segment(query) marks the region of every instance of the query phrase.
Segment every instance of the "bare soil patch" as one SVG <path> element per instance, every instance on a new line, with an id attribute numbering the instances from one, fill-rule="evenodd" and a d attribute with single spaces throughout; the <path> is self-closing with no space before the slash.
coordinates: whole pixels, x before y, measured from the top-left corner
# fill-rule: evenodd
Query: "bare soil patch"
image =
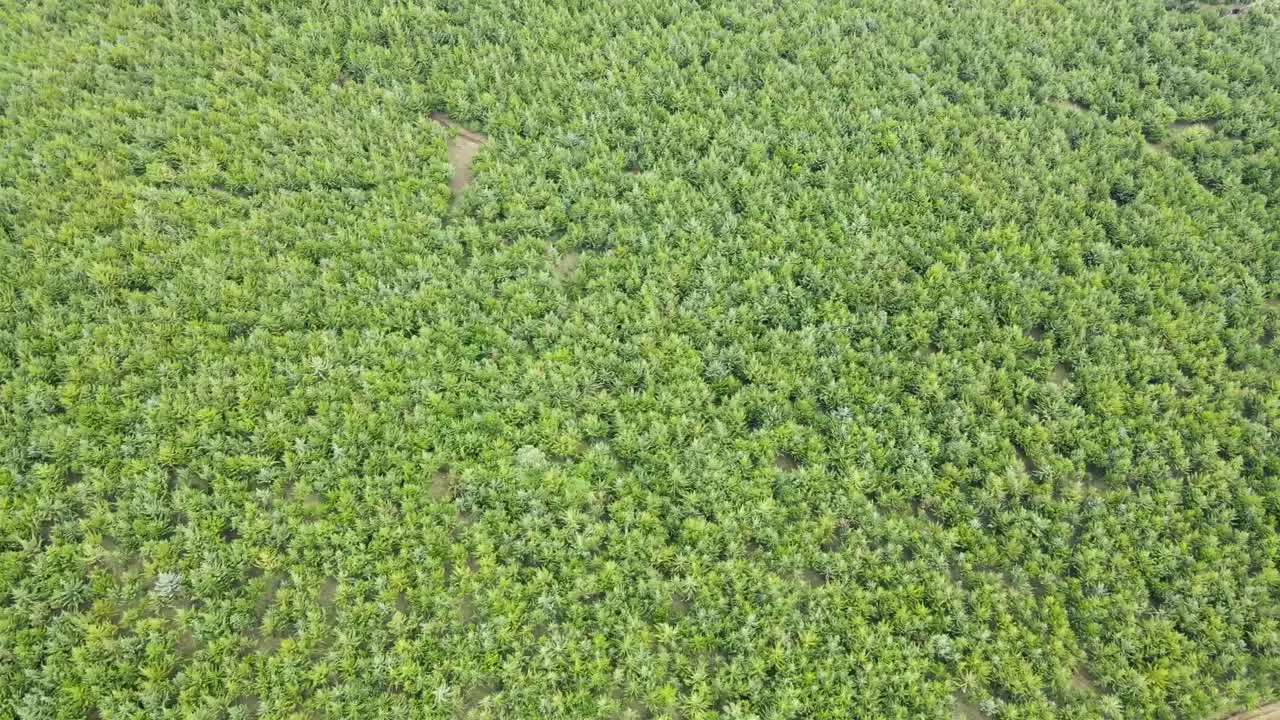
<path id="1" fill-rule="evenodd" d="M 1081 114 L 1088 112 L 1089 108 L 1085 105 L 1075 100 L 1051 99 L 1046 102 L 1051 106 L 1055 108 Z"/>
<path id="2" fill-rule="evenodd" d="M 1250 4 L 1246 3 L 1232 3 L 1228 4 L 1210 3 L 1202 3 L 1200 6 L 1203 10 L 1211 12 L 1226 18 L 1238 18 L 1250 13 Z"/>
<path id="3" fill-rule="evenodd" d="M 328 576 L 321 584 L 318 594 L 318 601 L 322 608 L 328 609 L 332 608 L 338 591 L 338 580 L 332 576 Z"/>
<path id="4" fill-rule="evenodd" d="M 1170 124 L 1169 129 L 1171 135 L 1176 135 L 1185 134 L 1191 132 L 1197 132 L 1212 133 L 1216 128 L 1219 121 L 1213 118 L 1204 120 L 1197 120 L 1179 119 Z"/>
<path id="5" fill-rule="evenodd" d="M 196 639 L 194 635 L 188 631 L 184 631 L 180 635 L 176 643 L 175 648 L 176 652 L 182 657 L 187 658 L 191 657 L 203 645 L 200 641 Z"/>
<path id="6" fill-rule="evenodd" d="M 1051 378 L 1053 383 L 1059 386 L 1063 385 L 1071 378 L 1071 371 L 1063 364 L 1059 363 L 1054 367 Z"/>
<path id="7" fill-rule="evenodd" d="M 955 717 L 965 720 L 986 720 L 986 715 L 966 697 L 958 694 L 955 699 Z"/>
<path id="8" fill-rule="evenodd" d="M 429 493 L 431 498 L 436 501 L 446 500 L 449 496 L 452 488 L 452 477 L 449 469 L 445 468 L 438 471 L 433 475 Z"/>
<path id="9" fill-rule="evenodd" d="M 645 720 L 650 717 L 648 709 L 638 700 L 633 700 L 625 702 L 622 709 L 612 716 L 618 720 Z"/>
<path id="10" fill-rule="evenodd" d="M 1097 687 L 1084 669 L 1082 668 L 1076 670 L 1071 679 L 1070 683 L 1072 688 L 1078 691 L 1085 692 L 1097 692 Z"/>
<path id="11" fill-rule="evenodd" d="M 1280 720 L 1280 702 L 1263 706 L 1254 710 L 1230 716 L 1224 720 Z"/>
<path id="12" fill-rule="evenodd" d="M 273 655 L 277 652 L 282 642 L 281 638 L 271 635 L 260 635 L 258 639 L 257 649 L 257 653 L 264 656 Z"/>
<path id="13" fill-rule="evenodd" d="M 561 257 L 554 268 L 555 277 L 562 280 L 572 275 L 579 263 L 579 254 L 571 252 Z"/>
<path id="14" fill-rule="evenodd" d="M 811 569 L 807 569 L 802 574 L 802 579 L 805 584 L 812 588 L 816 588 L 825 585 L 827 579 L 820 573 Z"/>
<path id="15" fill-rule="evenodd" d="M 236 697 L 232 702 L 231 706 L 236 707 L 243 708 L 247 717 L 258 717 L 260 704 L 259 698 L 256 695 L 247 694 Z"/>
<path id="16" fill-rule="evenodd" d="M 668 610 L 669 616 L 673 619 L 678 619 L 685 616 L 690 610 L 690 603 L 684 598 L 677 594 L 672 593 L 669 600 Z"/>
<path id="17" fill-rule="evenodd" d="M 486 700 L 500 692 L 500 688 L 497 684 L 491 683 L 486 683 L 470 687 L 463 695 L 462 701 L 465 711 L 473 710 L 482 706 Z"/>
<path id="18" fill-rule="evenodd" d="M 438 124 L 450 131 L 447 149 L 447 158 L 455 173 L 449 182 L 449 187 L 455 201 L 474 177 L 472 166 L 475 157 L 487 139 L 481 134 L 468 129 L 453 121 L 441 112 L 431 113 L 430 118 Z"/>

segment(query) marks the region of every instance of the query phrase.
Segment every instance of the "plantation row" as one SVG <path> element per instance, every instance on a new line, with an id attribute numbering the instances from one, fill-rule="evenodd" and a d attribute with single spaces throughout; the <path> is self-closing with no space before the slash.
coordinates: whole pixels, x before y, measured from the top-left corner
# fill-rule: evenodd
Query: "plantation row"
<path id="1" fill-rule="evenodd" d="M 1280 10 L 1269 0 L 1239 6 L 1104 0 L 701 0 L 323 3 L 35 1 L 0 8 L 0 718 L 980 718 L 1215 717 L 1280 698 L 1280 81 Z"/>

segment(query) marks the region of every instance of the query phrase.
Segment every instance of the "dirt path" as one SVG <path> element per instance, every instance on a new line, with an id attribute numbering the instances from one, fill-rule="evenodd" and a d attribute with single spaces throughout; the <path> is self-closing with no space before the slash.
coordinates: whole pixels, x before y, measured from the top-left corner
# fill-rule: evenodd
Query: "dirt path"
<path id="1" fill-rule="evenodd" d="M 1230 716 L 1224 720 L 1280 720 L 1280 702 L 1276 702 L 1256 709 L 1251 711 Z"/>
<path id="2" fill-rule="evenodd" d="M 474 177 L 472 166 L 475 156 L 487 139 L 482 135 L 457 124 L 442 113 L 437 112 L 430 115 L 431 119 L 442 126 L 451 130 L 447 151 L 448 162 L 454 168 L 454 173 L 448 185 L 455 201 Z"/>

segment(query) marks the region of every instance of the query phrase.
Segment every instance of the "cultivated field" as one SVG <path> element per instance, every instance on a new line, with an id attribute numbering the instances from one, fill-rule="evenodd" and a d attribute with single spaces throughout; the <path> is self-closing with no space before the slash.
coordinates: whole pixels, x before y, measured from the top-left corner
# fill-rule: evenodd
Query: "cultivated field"
<path id="1" fill-rule="evenodd" d="M 1280 4 L 1149 0 L 433 0 L 356 2 L 10 0 L 0 3 L 0 718 L 680 718 L 1222 718 L 1280 700 Z"/>

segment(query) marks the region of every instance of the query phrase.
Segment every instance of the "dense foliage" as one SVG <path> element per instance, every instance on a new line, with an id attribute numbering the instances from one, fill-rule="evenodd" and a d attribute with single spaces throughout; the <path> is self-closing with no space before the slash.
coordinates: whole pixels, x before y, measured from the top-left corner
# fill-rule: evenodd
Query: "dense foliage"
<path id="1" fill-rule="evenodd" d="M 1280 62 L 1280 12 L 1273 1 L 1234 7 L 1154 0 L 519 0 L 324 3 L 31 0 L 0 5 L 0 718 L 34 718 L 625 718 L 1208 717 L 1280 695 Z M 470 186 L 451 202 L 446 130 L 428 117 L 436 111 L 487 135 Z"/>

